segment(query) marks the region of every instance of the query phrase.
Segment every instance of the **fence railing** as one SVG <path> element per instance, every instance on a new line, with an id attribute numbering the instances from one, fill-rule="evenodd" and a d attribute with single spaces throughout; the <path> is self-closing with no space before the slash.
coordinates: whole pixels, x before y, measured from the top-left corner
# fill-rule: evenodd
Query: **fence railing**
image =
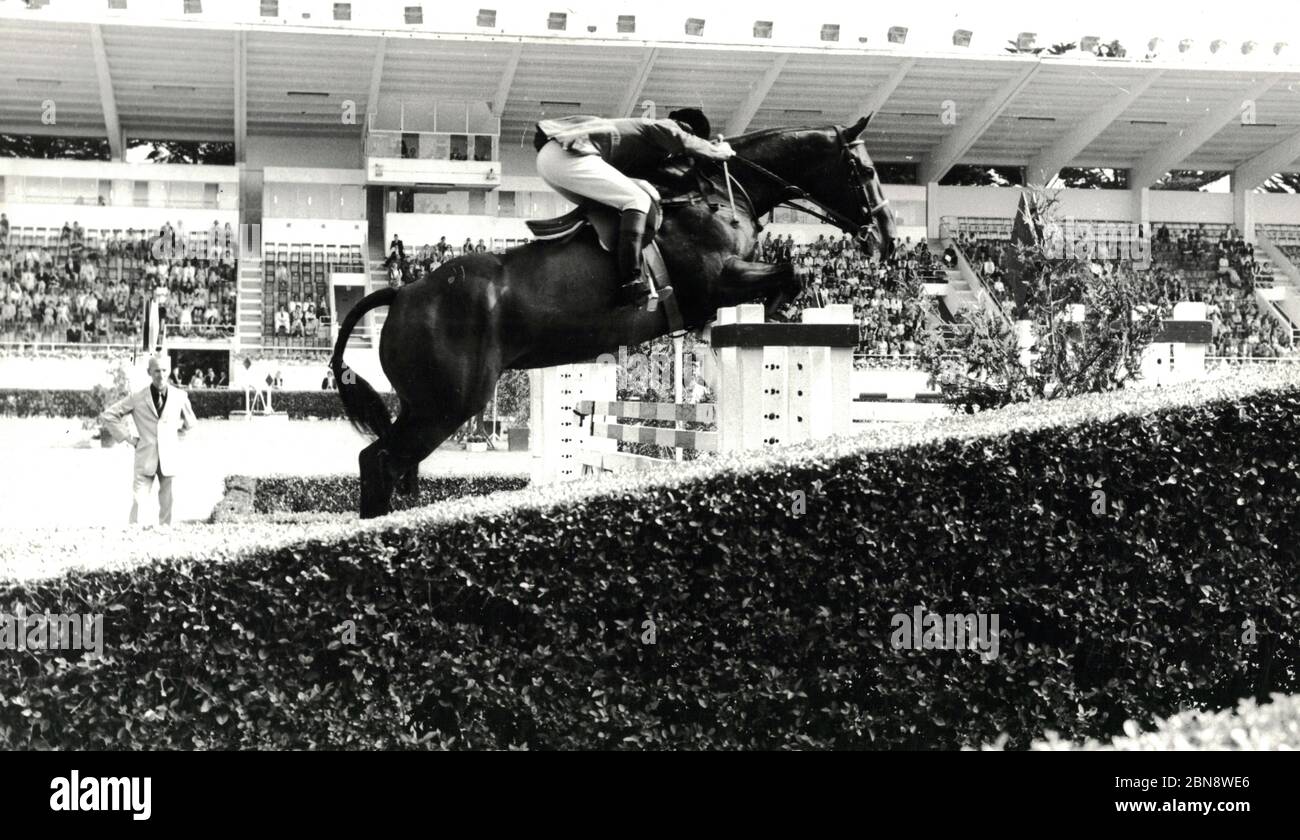
<path id="1" fill-rule="evenodd" d="M 14 340 L 12 341 L 0 341 L 0 356 L 42 357 L 47 356 L 96 358 L 101 357 L 110 359 L 136 355 L 145 351 L 138 344 L 80 343 Z"/>
<path id="2" fill-rule="evenodd" d="M 1300 363 L 1300 355 L 1292 355 L 1290 356 L 1266 357 L 1205 356 L 1205 362 L 1207 369 L 1214 366 L 1223 366 L 1227 367 L 1259 364 L 1263 365 L 1294 364 Z"/>
<path id="3" fill-rule="evenodd" d="M 162 337 L 169 339 L 196 339 L 216 341 L 228 341 L 234 338 L 236 324 L 196 324 L 188 325 L 165 323 L 162 326 Z"/>

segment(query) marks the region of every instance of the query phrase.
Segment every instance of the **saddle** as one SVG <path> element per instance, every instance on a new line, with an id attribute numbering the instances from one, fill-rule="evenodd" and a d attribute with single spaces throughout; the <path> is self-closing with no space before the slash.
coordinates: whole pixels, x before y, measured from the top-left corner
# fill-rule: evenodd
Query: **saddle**
<path id="1" fill-rule="evenodd" d="M 596 202 L 585 202 L 562 216 L 543 220 L 527 220 L 526 224 L 536 238 L 561 244 L 568 242 L 588 227 L 593 230 L 602 249 L 607 252 L 613 253 L 618 246 L 620 227 L 620 211 Z M 663 219 L 661 198 L 657 189 L 647 181 L 640 179 L 631 179 L 649 194 L 653 203 L 646 219 L 647 245 L 644 251 L 644 266 L 662 297 L 672 294 L 668 271 L 655 240 Z"/>

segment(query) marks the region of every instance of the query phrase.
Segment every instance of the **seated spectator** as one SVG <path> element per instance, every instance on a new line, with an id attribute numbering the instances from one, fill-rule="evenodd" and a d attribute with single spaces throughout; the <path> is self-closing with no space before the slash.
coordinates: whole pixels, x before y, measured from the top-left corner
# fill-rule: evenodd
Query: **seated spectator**
<path id="1" fill-rule="evenodd" d="M 285 306 L 281 305 L 274 315 L 274 334 L 277 336 L 287 336 L 290 324 L 289 314 Z"/>

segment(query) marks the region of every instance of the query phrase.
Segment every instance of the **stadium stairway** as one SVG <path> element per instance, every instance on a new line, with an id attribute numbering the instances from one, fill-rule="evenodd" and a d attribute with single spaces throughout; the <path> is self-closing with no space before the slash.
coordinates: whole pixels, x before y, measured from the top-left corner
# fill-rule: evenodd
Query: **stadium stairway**
<path id="1" fill-rule="evenodd" d="M 237 290 L 237 349 L 260 347 L 263 343 L 263 283 L 261 258 L 245 257 L 240 260 Z"/>
<path id="2" fill-rule="evenodd" d="M 1272 298 L 1273 315 L 1286 326 L 1290 328 L 1293 346 L 1300 345 L 1300 270 L 1285 253 L 1263 235 L 1258 235 L 1254 246 L 1255 258 L 1262 270 L 1261 276 L 1256 282 L 1256 289 L 1269 289 L 1268 293 Z"/>

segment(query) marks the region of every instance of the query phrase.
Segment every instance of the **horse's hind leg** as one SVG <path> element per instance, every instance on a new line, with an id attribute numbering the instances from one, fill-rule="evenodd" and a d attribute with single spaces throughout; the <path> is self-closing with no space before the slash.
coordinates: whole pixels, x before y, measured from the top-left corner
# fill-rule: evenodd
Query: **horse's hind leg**
<path id="1" fill-rule="evenodd" d="M 419 472 L 417 464 L 397 479 L 395 489 L 398 495 L 405 496 L 417 496 L 419 491 Z M 404 403 L 399 412 L 398 421 L 410 411 Z"/>

